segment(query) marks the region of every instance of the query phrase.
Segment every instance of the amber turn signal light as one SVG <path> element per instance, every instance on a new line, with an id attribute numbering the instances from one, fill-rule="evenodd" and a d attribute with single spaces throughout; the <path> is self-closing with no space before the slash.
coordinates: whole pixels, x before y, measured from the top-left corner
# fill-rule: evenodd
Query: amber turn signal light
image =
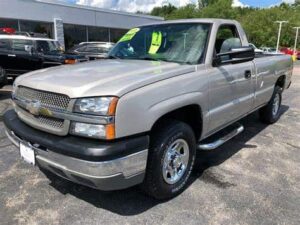
<path id="1" fill-rule="evenodd" d="M 76 64 L 77 62 L 77 60 L 75 59 L 67 59 L 63 62 L 65 62 L 65 64 Z"/>

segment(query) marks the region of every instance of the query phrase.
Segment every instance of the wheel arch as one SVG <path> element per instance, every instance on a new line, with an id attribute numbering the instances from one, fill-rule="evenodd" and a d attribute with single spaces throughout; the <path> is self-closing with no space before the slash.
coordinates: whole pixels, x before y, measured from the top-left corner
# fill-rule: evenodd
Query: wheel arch
<path id="1" fill-rule="evenodd" d="M 284 74 L 282 75 L 280 75 L 278 79 L 276 81 L 275 86 L 278 86 L 282 88 L 283 90 L 285 88 L 286 82 L 286 75 Z"/>
<path id="2" fill-rule="evenodd" d="M 159 127 L 163 125 L 167 122 L 171 120 L 175 120 L 184 122 L 188 124 L 193 129 L 195 136 L 196 140 L 198 140 L 201 136 L 203 129 L 203 118 L 202 109 L 200 105 L 196 104 L 190 104 L 178 108 L 168 112 L 160 116 L 153 124 L 151 128 L 151 133 L 156 131 Z"/>

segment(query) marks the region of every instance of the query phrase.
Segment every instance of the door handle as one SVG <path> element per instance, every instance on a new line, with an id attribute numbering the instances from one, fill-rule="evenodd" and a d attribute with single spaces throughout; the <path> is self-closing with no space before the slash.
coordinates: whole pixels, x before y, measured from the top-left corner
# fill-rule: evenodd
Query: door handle
<path id="1" fill-rule="evenodd" d="M 16 55 L 14 54 L 8 54 L 8 57 L 16 57 Z"/>
<path id="2" fill-rule="evenodd" d="M 246 80 L 247 79 L 250 79 L 252 74 L 251 71 L 252 70 L 246 70 L 244 75 L 245 75 Z"/>

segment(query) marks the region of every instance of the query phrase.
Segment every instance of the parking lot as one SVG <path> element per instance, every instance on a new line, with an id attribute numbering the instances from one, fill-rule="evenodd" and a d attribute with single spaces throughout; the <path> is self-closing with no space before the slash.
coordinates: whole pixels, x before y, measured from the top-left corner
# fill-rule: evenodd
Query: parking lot
<path id="1" fill-rule="evenodd" d="M 164 202 L 155 201 L 143 195 L 137 187 L 126 190 L 114 192 L 102 192 L 66 181 L 54 176 L 47 177 L 38 170 L 20 160 L 18 151 L 5 136 L 3 125 L 0 121 L 0 224 L 7 224 L 139 224 L 255 224 L 259 225 L 268 224 L 300 224 L 299 210 L 300 206 L 300 99 L 300 63 L 298 62 L 294 73 L 292 86 L 284 93 L 284 97 L 281 118 L 276 124 L 269 126 L 260 123 L 256 114 L 251 115 L 241 121 L 246 126 L 243 133 L 221 147 L 211 152 L 199 152 L 196 169 L 193 173 L 189 188 L 177 198 Z M 10 86 L 5 86 L 0 93 L 0 115 L 10 106 Z"/>

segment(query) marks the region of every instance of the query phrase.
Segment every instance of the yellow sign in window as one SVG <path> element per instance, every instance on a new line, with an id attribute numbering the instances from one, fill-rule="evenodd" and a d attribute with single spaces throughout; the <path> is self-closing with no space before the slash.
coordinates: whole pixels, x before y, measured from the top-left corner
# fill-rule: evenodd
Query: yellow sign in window
<path id="1" fill-rule="evenodd" d="M 148 53 L 151 54 L 156 54 L 161 46 L 162 42 L 162 33 L 160 32 L 153 32 L 152 35 L 151 45 L 149 50 Z"/>
<path id="2" fill-rule="evenodd" d="M 140 28 L 134 28 L 130 30 L 118 41 L 121 42 L 130 41 L 136 34 L 137 33 L 140 31 Z"/>

